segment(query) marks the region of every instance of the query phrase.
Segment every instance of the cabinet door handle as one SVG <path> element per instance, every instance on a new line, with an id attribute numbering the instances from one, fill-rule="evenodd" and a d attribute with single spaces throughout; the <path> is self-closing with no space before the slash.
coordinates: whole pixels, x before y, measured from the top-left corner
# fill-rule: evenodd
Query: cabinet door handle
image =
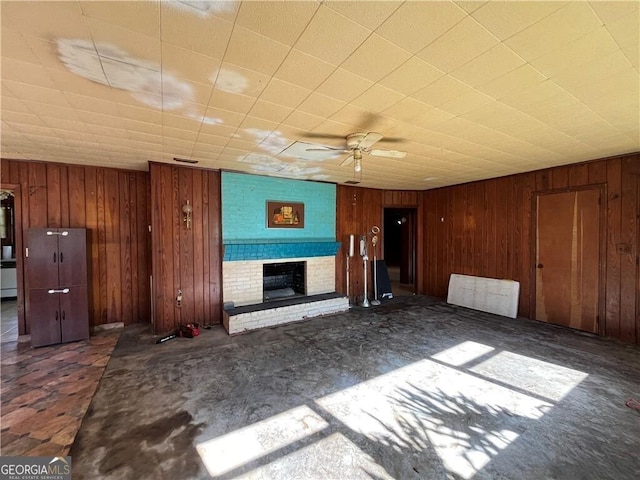
<path id="1" fill-rule="evenodd" d="M 55 313 L 55 319 L 56 323 L 58 321 L 59 313 L 57 310 Z"/>
<path id="2" fill-rule="evenodd" d="M 63 252 L 60 252 L 60 263 L 63 263 Z"/>
<path id="3" fill-rule="evenodd" d="M 56 263 L 56 252 L 54 252 L 53 255 L 53 263 Z"/>
<path id="4" fill-rule="evenodd" d="M 65 312 L 63 309 L 62 314 L 62 319 L 64 322 L 65 318 Z"/>
<path id="5" fill-rule="evenodd" d="M 64 294 L 68 294 L 70 291 L 70 289 L 69 288 L 66 288 L 62 289 L 49 289 L 48 292 L 50 294 L 60 293 Z"/>

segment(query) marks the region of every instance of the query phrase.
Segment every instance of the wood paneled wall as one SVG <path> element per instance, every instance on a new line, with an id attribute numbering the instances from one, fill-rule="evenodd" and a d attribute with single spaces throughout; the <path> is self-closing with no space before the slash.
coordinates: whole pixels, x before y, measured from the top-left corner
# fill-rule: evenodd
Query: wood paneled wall
<path id="1" fill-rule="evenodd" d="M 417 269 L 419 273 L 422 252 L 421 245 L 422 217 L 420 213 L 421 197 L 422 192 L 416 191 L 400 191 L 363 188 L 342 185 L 338 185 L 336 200 L 336 235 L 337 241 L 342 242 L 342 246 L 336 257 L 336 292 L 346 293 L 346 257 L 348 253 L 350 234 L 361 235 L 370 233 L 372 227 L 376 225 L 383 229 L 384 225 L 383 211 L 385 207 L 413 207 L 417 208 L 418 236 Z M 353 301 L 356 296 L 362 296 L 364 284 L 362 259 L 358 254 L 358 240 L 356 236 L 356 256 L 351 260 L 350 279 L 350 295 Z M 384 230 L 380 234 L 381 242 L 378 246 L 378 258 L 384 258 Z M 369 299 L 373 291 L 372 282 L 369 276 Z M 418 289 L 421 289 L 421 277 L 418 277 Z"/>
<path id="2" fill-rule="evenodd" d="M 149 219 L 149 173 L 108 168 L 1 159 L 1 178 L 3 185 L 19 185 L 20 196 L 15 200 L 20 206 L 20 215 L 16 217 L 16 228 L 26 243 L 26 231 L 32 227 L 70 227 L 86 228 L 88 237 L 89 313 L 92 326 L 122 321 L 126 324 L 150 321 L 150 235 L 148 231 Z M 17 245 L 19 293 L 18 304 L 20 334 L 29 333 L 30 322 L 25 310 L 23 293 L 26 289 L 23 275 L 24 245 Z"/>
<path id="3" fill-rule="evenodd" d="M 531 297 L 532 248 L 533 234 L 531 224 L 533 193 L 537 192 L 591 185 L 604 185 L 607 196 L 604 207 L 606 211 L 606 252 L 604 256 L 605 307 L 604 334 L 630 343 L 640 343 L 640 274 L 638 264 L 640 225 L 640 153 L 627 156 L 565 166 L 423 192 L 424 260 L 420 268 L 423 279 L 423 293 L 446 298 L 449 275 L 453 273 L 511 279 L 520 281 L 519 315 L 530 318 L 532 312 Z M 628 243 L 631 247 L 630 253 L 620 253 L 618 246 Z"/>
<path id="4" fill-rule="evenodd" d="M 150 163 L 150 172 L 152 207 L 153 291 L 153 325 L 155 333 L 162 334 L 176 329 L 181 325 L 196 322 L 205 325 L 221 322 L 222 308 L 221 265 L 221 223 L 220 190 L 221 180 L 219 171 L 214 171 L 156 163 Z M 183 217 L 182 207 L 188 199 L 193 209 L 191 229 L 187 230 Z M 177 307 L 178 289 L 182 291 L 182 305 Z"/>

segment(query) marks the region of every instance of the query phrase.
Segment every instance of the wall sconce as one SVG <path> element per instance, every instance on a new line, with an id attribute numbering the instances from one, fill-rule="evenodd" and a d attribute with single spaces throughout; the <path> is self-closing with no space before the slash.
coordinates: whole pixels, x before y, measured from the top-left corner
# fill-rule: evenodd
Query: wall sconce
<path id="1" fill-rule="evenodd" d="M 183 205 L 182 210 L 183 214 L 184 212 L 183 220 L 186 224 L 186 227 L 189 231 L 191 228 L 192 213 L 193 209 L 189 202 L 189 200 L 187 200 L 185 205 Z"/>

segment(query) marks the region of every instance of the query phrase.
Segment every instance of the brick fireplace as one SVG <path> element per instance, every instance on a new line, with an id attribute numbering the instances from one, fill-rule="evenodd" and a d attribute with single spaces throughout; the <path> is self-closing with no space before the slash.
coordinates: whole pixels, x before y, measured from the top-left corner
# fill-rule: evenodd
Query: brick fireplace
<path id="1" fill-rule="evenodd" d="M 228 303 L 232 302 L 236 306 L 254 304 L 263 302 L 263 272 L 264 266 L 283 262 L 279 259 L 263 259 L 261 260 L 251 260 L 223 262 L 223 302 Z M 333 292 L 335 288 L 335 257 L 312 257 L 290 258 L 286 262 L 304 262 L 306 267 L 305 284 L 305 292 L 307 296 Z"/>
<path id="2" fill-rule="evenodd" d="M 331 295 L 335 290 L 335 256 L 341 244 L 337 242 L 291 242 L 285 243 L 272 242 L 260 243 L 226 244 L 222 272 L 223 300 L 227 308 L 224 315 L 223 323 L 230 334 L 237 333 L 347 310 L 349 307 L 347 298 L 340 295 Z M 265 291 L 264 270 L 273 269 L 277 272 L 285 270 L 280 265 L 302 264 L 304 271 L 303 280 L 304 284 L 292 297 L 295 302 L 286 302 L 287 298 L 275 298 L 265 302 Z"/>
<path id="3" fill-rule="evenodd" d="M 336 240 L 336 184 L 246 174 L 235 172 L 222 172 L 221 192 L 223 261 L 222 270 L 222 295 L 224 304 L 223 323 L 229 333 L 233 334 L 346 310 L 350 307 L 344 295 L 335 293 L 335 257 L 341 245 Z M 286 274 L 277 272 L 279 268 L 286 272 L 289 267 L 274 267 L 273 265 L 299 263 L 305 272 L 295 274 L 303 285 L 284 284 L 284 288 L 275 288 L 265 302 L 263 274 L 265 269 L 276 268 L 275 279 Z M 268 222 L 272 217 L 271 203 L 296 203 L 305 221 L 300 225 L 276 226 Z"/>

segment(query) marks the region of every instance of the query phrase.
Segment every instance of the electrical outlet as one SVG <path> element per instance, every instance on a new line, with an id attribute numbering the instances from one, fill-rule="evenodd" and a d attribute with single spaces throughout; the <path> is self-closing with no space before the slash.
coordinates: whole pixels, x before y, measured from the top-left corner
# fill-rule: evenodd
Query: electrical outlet
<path id="1" fill-rule="evenodd" d="M 181 307 L 183 298 L 182 292 L 179 288 L 177 292 L 176 303 L 176 307 Z"/>

